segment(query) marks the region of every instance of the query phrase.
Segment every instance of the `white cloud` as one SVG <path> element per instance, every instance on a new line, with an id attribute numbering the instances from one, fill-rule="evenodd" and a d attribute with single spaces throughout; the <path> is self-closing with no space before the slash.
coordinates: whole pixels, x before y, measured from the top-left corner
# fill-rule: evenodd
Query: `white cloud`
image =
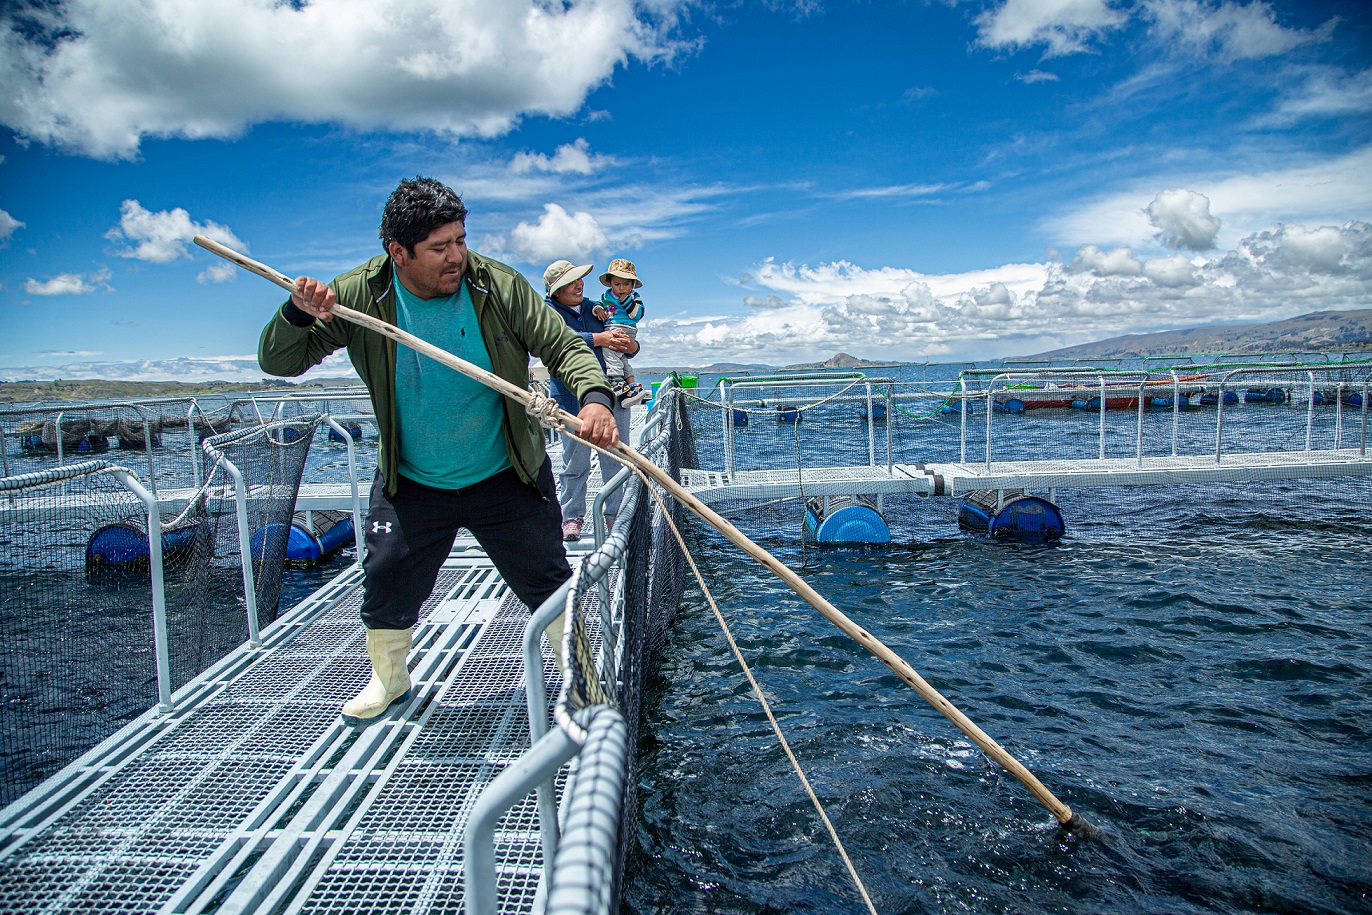
<path id="1" fill-rule="evenodd" d="M 1116 248 L 1109 251 L 1103 251 L 1095 245 L 1084 245 L 1079 248 L 1071 267 L 1071 272 L 1090 272 L 1100 277 L 1117 276 L 1137 276 L 1143 272 L 1143 265 L 1134 255 L 1131 249 L 1127 247 Z"/>
<path id="2" fill-rule="evenodd" d="M 220 284 L 233 281 L 236 277 L 237 272 L 233 264 L 226 263 L 214 263 L 197 275 L 196 279 L 201 285 Z"/>
<path id="3" fill-rule="evenodd" d="M 1160 188 L 1197 187 L 1211 201 L 1211 210 L 1224 220 L 1215 243 L 1222 248 L 1237 245 L 1242 238 L 1281 222 L 1303 224 L 1366 219 L 1372 211 L 1372 145 L 1342 156 L 1259 171 L 1236 170 L 1220 174 L 1174 173 L 1144 178 L 1133 185 L 1079 205 L 1048 219 L 1044 227 L 1054 243 L 1072 247 L 1085 243 L 1101 245 L 1151 246 L 1157 229 L 1149 222 L 1146 209 Z"/>
<path id="4" fill-rule="evenodd" d="M 1035 69 L 1024 73 L 1016 73 L 1014 78 L 1019 81 L 1029 84 L 1044 82 L 1056 82 L 1060 81 L 1060 77 L 1055 73 Z"/>
<path id="5" fill-rule="evenodd" d="M 70 273 L 59 274 L 47 280 L 41 281 L 31 278 L 26 281 L 24 287 L 26 293 L 37 296 L 82 295 L 109 290 L 108 281 L 111 277 L 111 272 L 106 268 L 89 275 Z"/>
<path id="6" fill-rule="evenodd" d="M 8 5 L 0 16 L 0 120 L 23 137 L 104 158 L 132 158 L 144 137 L 233 137 L 260 122 L 339 123 L 361 129 L 421 130 L 460 136 L 495 136 L 510 130 L 523 114 L 566 116 L 579 110 L 588 94 L 630 58 L 665 59 L 685 48 L 671 41 L 679 0 L 658 0 L 645 6 L 630 0 L 455 2 L 451 0 L 316 0 L 301 4 L 260 0 L 66 0 L 62 4 Z"/>
<path id="7" fill-rule="evenodd" d="M 974 20 L 978 28 L 978 43 L 991 48 L 1015 50 L 1039 44 L 1047 45 L 1045 56 L 1051 57 L 1084 51 L 1089 43 L 1111 29 L 1121 27 L 1128 17 L 1104 0 L 1007 0 L 998 9 L 984 11 Z"/>
<path id="8" fill-rule="evenodd" d="M 14 218 L 7 211 L 0 209 L 0 245 L 6 243 L 16 230 L 25 226 L 25 223 Z"/>
<path id="9" fill-rule="evenodd" d="M 1159 237 L 1169 248 L 1202 251 L 1214 249 L 1221 221 L 1210 213 L 1210 200 L 1204 195 L 1188 190 L 1177 189 L 1160 191 L 1146 209 L 1149 221 L 1158 231 Z"/>
<path id="10" fill-rule="evenodd" d="M 248 247 L 229 228 L 213 222 L 198 223 L 191 220 L 187 211 L 179 207 L 171 210 L 154 212 L 146 209 L 136 200 L 124 200 L 121 206 L 121 216 L 119 225 L 110 229 L 104 237 L 113 241 L 129 241 L 137 244 L 115 251 L 118 256 L 156 263 L 167 263 L 180 258 L 189 257 L 188 245 L 196 234 L 201 234 L 246 254 Z"/>
<path id="11" fill-rule="evenodd" d="M 1372 67 L 1352 74 L 1328 68 L 1314 68 L 1307 71 L 1304 82 L 1284 97 L 1271 114 L 1257 121 L 1258 126 L 1286 126 L 1314 118 L 1328 118 L 1372 112 Z"/>
<path id="12" fill-rule="evenodd" d="M 978 45 L 1011 52 L 1043 44 L 1045 58 L 1089 51 L 1106 37 L 1108 32 L 1126 27 L 1134 16 L 1146 24 L 1149 32 L 1161 48 L 1228 62 L 1281 55 L 1301 45 L 1328 40 L 1338 20 L 1333 18 L 1314 31 L 1288 28 L 1280 24 L 1271 5 L 1263 0 L 1240 4 L 1231 0 L 1142 0 L 1134 4 L 1104 0 L 1006 0 L 1000 7 L 982 12 L 973 20 L 978 28 Z"/>
<path id="13" fill-rule="evenodd" d="M 570 214 L 558 204 L 545 204 L 543 215 L 536 224 L 521 222 L 511 230 L 509 240 L 515 252 L 522 260 L 538 263 L 564 258 L 582 262 L 607 249 L 609 244 L 605 231 L 589 212 L 579 211 Z"/>
<path id="14" fill-rule="evenodd" d="M 1195 266 L 1187 257 L 1179 253 L 1165 257 L 1151 258 L 1143 263 L 1143 274 L 1159 287 L 1177 287 L 1194 285 L 1197 281 Z"/>
<path id="15" fill-rule="evenodd" d="M 1277 56 L 1303 44 L 1327 40 L 1337 20 L 1331 20 L 1318 30 L 1312 31 L 1286 28 L 1276 21 L 1276 15 L 1269 3 L 1258 0 L 1244 5 L 1227 0 L 1216 4 L 1203 0 L 1147 0 L 1141 6 L 1142 14 L 1151 21 L 1154 34 L 1167 45 L 1184 48 L 1202 56 L 1214 56 L 1225 61 Z"/>
<path id="16" fill-rule="evenodd" d="M 1311 311 L 1364 307 L 1372 297 L 1372 224 L 1354 221 L 1340 226 L 1283 224 L 1244 238 L 1234 249 L 1211 258 L 1176 253 L 1140 261 L 1128 250 L 1082 246 L 1073 264 L 1013 264 L 962 274 L 928 275 L 897 267 L 863 268 L 847 262 L 800 266 L 767 260 L 750 273 L 749 283 L 762 291 L 750 295 L 745 315 L 692 323 L 669 319 L 646 320 L 640 337 L 647 353 L 662 352 L 699 364 L 728 359 L 781 363 L 827 357 L 838 350 L 872 358 L 906 359 L 1019 355 L 1110 336 L 1195 326 L 1215 321 L 1272 321 Z"/>
<path id="17" fill-rule="evenodd" d="M 579 137 L 575 142 L 558 147 L 553 156 L 549 157 L 543 154 L 522 152 L 515 155 L 508 169 L 515 174 L 525 174 L 529 172 L 549 172 L 557 174 L 573 173 L 583 175 L 590 175 L 614 161 L 612 157 L 591 155 L 588 141 Z"/>

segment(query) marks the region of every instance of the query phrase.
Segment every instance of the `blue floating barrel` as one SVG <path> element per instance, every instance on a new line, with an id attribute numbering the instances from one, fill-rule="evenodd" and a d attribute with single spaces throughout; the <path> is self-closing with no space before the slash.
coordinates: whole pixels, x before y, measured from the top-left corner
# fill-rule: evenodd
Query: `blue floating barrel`
<path id="1" fill-rule="evenodd" d="M 150 550 L 146 516 L 134 515 L 97 529 L 90 537 L 86 550 L 86 576 L 90 582 L 106 582 L 136 575 L 148 575 L 150 564 Z M 202 515 L 191 514 L 176 526 L 162 529 L 163 568 L 171 568 L 185 565 L 194 555 L 197 542 L 209 533 Z"/>
<path id="2" fill-rule="evenodd" d="M 109 451 L 109 442 L 105 436 L 94 433 L 90 433 L 82 437 L 71 451 L 75 453 L 87 454 L 92 453 L 103 453 Z"/>
<path id="3" fill-rule="evenodd" d="M 1019 415 L 1025 412 L 1026 406 L 1024 401 L 1019 398 L 1012 397 L 1002 401 L 996 401 L 992 404 L 998 412 L 1002 412 L 1014 415 Z"/>
<path id="4" fill-rule="evenodd" d="M 363 431 L 360 423 L 340 423 L 347 434 L 353 441 L 361 441 L 363 437 Z M 346 438 L 331 426 L 328 426 L 328 436 L 329 440 L 337 442 L 346 442 Z"/>
<path id="5" fill-rule="evenodd" d="M 1358 392 L 1353 392 L 1346 395 L 1343 401 L 1345 405 L 1357 408 L 1362 408 L 1364 400 L 1362 393 Z"/>
<path id="6" fill-rule="evenodd" d="M 959 526 L 965 530 L 985 532 L 995 539 L 1019 540 L 1029 542 L 1051 542 L 1060 539 L 1064 532 L 1065 526 L 1059 509 L 1047 500 L 1027 494 L 1022 490 L 989 490 L 972 492 L 962 499 L 959 506 Z"/>
<path id="7" fill-rule="evenodd" d="M 969 415 L 975 413 L 972 403 L 954 399 L 945 402 L 940 408 L 941 414 L 953 414 L 963 412 Z"/>
<path id="8" fill-rule="evenodd" d="M 732 409 L 732 421 L 735 426 L 746 426 L 749 422 L 749 416 L 746 410 L 738 409 Z"/>
<path id="9" fill-rule="evenodd" d="M 887 420 L 887 408 L 885 404 L 873 404 L 871 408 L 871 419 L 875 421 Z M 868 411 L 865 406 L 860 409 L 860 417 L 864 420 L 868 420 Z"/>
<path id="10" fill-rule="evenodd" d="M 1083 399 L 1074 399 L 1071 403 L 1071 408 L 1078 410 L 1085 410 L 1093 408 L 1091 402 Z M 1099 408 L 1099 398 L 1092 398 L 1095 410 Z"/>
<path id="11" fill-rule="evenodd" d="M 1150 408 L 1157 409 L 1169 409 L 1173 407 L 1173 398 L 1169 396 L 1153 396 L 1148 399 L 1148 404 Z"/>
<path id="12" fill-rule="evenodd" d="M 860 495 L 807 499 L 803 530 L 816 543 L 833 545 L 844 544 L 889 544 L 891 539 L 889 526 L 871 498 Z"/>
<path id="13" fill-rule="evenodd" d="M 778 422 L 785 424 L 795 425 L 801 421 L 800 411 L 794 406 L 778 404 L 776 408 L 776 413 Z"/>
<path id="14" fill-rule="evenodd" d="M 330 555 L 353 538 L 354 525 L 351 513 L 343 511 L 318 510 L 311 513 L 295 512 L 289 526 L 277 522 L 258 529 L 250 538 L 249 546 L 253 556 L 261 556 L 275 544 L 267 543 L 268 538 L 285 537 L 285 560 L 290 563 L 312 564 Z M 313 532 L 309 523 L 312 518 Z"/>
<path id="15" fill-rule="evenodd" d="M 1220 398 L 1217 393 L 1202 393 L 1200 399 L 1201 405 L 1218 405 Z M 1228 405 L 1238 404 L 1239 400 L 1237 392 L 1231 390 L 1223 392 L 1223 404 Z"/>

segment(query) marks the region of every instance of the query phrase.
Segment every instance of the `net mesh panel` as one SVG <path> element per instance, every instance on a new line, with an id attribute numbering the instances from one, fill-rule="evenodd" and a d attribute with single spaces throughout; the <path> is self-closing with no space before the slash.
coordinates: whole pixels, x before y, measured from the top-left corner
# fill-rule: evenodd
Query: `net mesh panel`
<path id="1" fill-rule="evenodd" d="M 188 574 L 168 583 L 169 607 L 174 593 L 178 604 L 194 609 L 187 618 L 227 613 L 230 619 L 212 632 L 186 633 L 187 640 L 201 643 L 195 655 L 217 657 L 249 637 L 241 593 L 241 569 L 237 505 L 231 476 L 216 455 L 232 463 L 242 473 L 246 495 L 248 527 L 259 627 L 277 619 L 287 543 L 294 512 L 294 506 L 309 449 L 322 418 L 318 413 L 296 419 L 282 420 L 206 439 L 207 469 L 204 512 L 207 532 Z M 230 597 L 236 588 L 239 598 Z"/>
<path id="2" fill-rule="evenodd" d="M 4 710 L 0 733 L 0 806 L 12 801 L 157 701 L 148 580 L 144 578 L 117 592 L 86 580 L 86 546 L 95 529 L 143 514 L 142 504 L 108 470 L 107 462 L 88 462 L 56 471 L 39 471 L 0 480 L 0 630 L 0 707 Z"/>
<path id="3" fill-rule="evenodd" d="M 618 911 L 628 853 L 637 843 L 638 780 L 637 745 L 645 692 L 653 687 L 663 647 L 681 597 L 686 571 L 685 560 L 656 499 L 643 489 L 643 481 L 635 475 L 627 485 L 640 488 L 631 517 L 627 551 L 622 566 L 625 594 L 620 677 L 616 705 L 624 718 L 630 738 L 616 863 L 610 911 Z M 678 394 L 662 398 L 660 409 L 667 410 L 666 427 L 650 442 L 643 442 L 639 450 L 679 481 L 681 469 L 693 443 L 683 399 Z M 663 496 L 663 501 L 679 529 L 685 524 L 687 512 L 673 497 Z"/>
<path id="4" fill-rule="evenodd" d="M 5 478 L 0 498 L 0 532 L 6 547 L 0 555 L 0 688 L 1 804 L 12 801 L 158 702 L 145 506 L 98 462 L 56 467 L 56 452 L 22 453 L 28 473 Z M 179 688 L 247 639 L 234 494 L 224 469 L 208 467 L 208 482 L 197 489 L 168 485 L 192 481 L 189 446 L 170 454 L 165 433 L 153 463 L 161 479 L 163 543 L 171 689 Z M 268 529 L 273 535 L 256 538 L 254 568 L 260 624 L 275 620 L 286 544 L 284 536 L 315 423 L 314 419 L 230 434 L 220 450 L 243 470 L 249 489 L 249 522 L 253 531 Z M 128 469 L 148 487 L 136 459 Z M 60 426 L 49 416 L 52 429 L 68 429 L 65 415 Z"/>

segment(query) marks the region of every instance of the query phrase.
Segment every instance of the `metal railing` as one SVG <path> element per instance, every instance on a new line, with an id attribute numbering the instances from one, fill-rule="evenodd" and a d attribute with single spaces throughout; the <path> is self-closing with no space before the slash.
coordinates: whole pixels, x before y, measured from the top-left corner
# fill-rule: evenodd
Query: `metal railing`
<path id="1" fill-rule="evenodd" d="M 624 650 L 625 580 L 621 567 L 629 545 L 630 525 L 640 499 L 651 498 L 630 467 L 625 467 L 603 486 L 591 505 L 596 548 L 583 560 L 578 572 L 533 612 L 525 628 L 523 642 L 526 700 L 531 748 L 486 788 L 473 810 L 465 832 L 465 908 L 469 915 L 487 915 L 496 911 L 495 828 L 500 816 L 532 791 L 536 793 L 546 882 L 553 885 L 548 912 L 566 906 L 584 912 L 588 898 L 606 906 L 611 892 L 606 882 L 614 869 L 623 786 L 627 770 L 627 733 L 623 717 L 610 705 L 595 706 L 575 713 L 581 735 L 569 735 L 563 727 L 549 727 L 549 705 L 543 676 L 542 633 L 558 614 L 567 613 L 565 628 L 571 631 L 573 614 L 580 613 L 581 598 L 591 586 L 600 590 L 601 651 L 594 673 L 609 695 L 614 695 Z M 655 408 L 639 436 L 641 453 L 651 460 L 665 447 L 667 410 Z M 565 822 L 560 832 L 554 780 L 561 767 L 579 754 L 581 758 L 576 775 L 564 793 Z M 604 535 L 604 505 L 609 494 L 625 489 L 612 531 Z M 670 381 L 659 390 L 659 403 L 671 395 Z M 615 569 L 622 571 L 611 590 L 607 580 Z"/>

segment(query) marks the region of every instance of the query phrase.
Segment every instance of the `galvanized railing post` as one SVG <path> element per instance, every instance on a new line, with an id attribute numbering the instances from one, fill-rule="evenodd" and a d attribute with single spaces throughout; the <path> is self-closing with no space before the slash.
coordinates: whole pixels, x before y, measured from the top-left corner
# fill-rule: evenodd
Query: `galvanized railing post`
<path id="1" fill-rule="evenodd" d="M 169 647 L 160 511 L 157 497 L 150 492 L 128 471 L 122 468 L 113 468 L 111 473 L 145 505 L 147 513 L 147 529 L 153 617 L 154 646 L 159 703 L 158 712 L 165 715 L 172 711 L 170 676 Z"/>
<path id="2" fill-rule="evenodd" d="M 260 646 L 260 634 L 256 601 L 256 589 L 248 525 L 246 485 L 242 473 L 223 453 L 216 450 L 207 442 L 205 448 L 213 453 L 231 477 L 234 483 L 238 535 L 249 637 L 249 646 L 254 648 Z M 267 538 L 264 530 L 264 547 Z"/>
<path id="3" fill-rule="evenodd" d="M 339 433 L 346 444 L 353 516 L 354 520 L 354 538 L 356 547 L 357 565 L 361 567 L 364 557 L 364 538 L 363 533 L 364 517 L 361 509 L 360 496 L 356 466 L 355 449 L 352 437 L 331 415 L 326 413 L 324 417 L 330 427 Z"/>

